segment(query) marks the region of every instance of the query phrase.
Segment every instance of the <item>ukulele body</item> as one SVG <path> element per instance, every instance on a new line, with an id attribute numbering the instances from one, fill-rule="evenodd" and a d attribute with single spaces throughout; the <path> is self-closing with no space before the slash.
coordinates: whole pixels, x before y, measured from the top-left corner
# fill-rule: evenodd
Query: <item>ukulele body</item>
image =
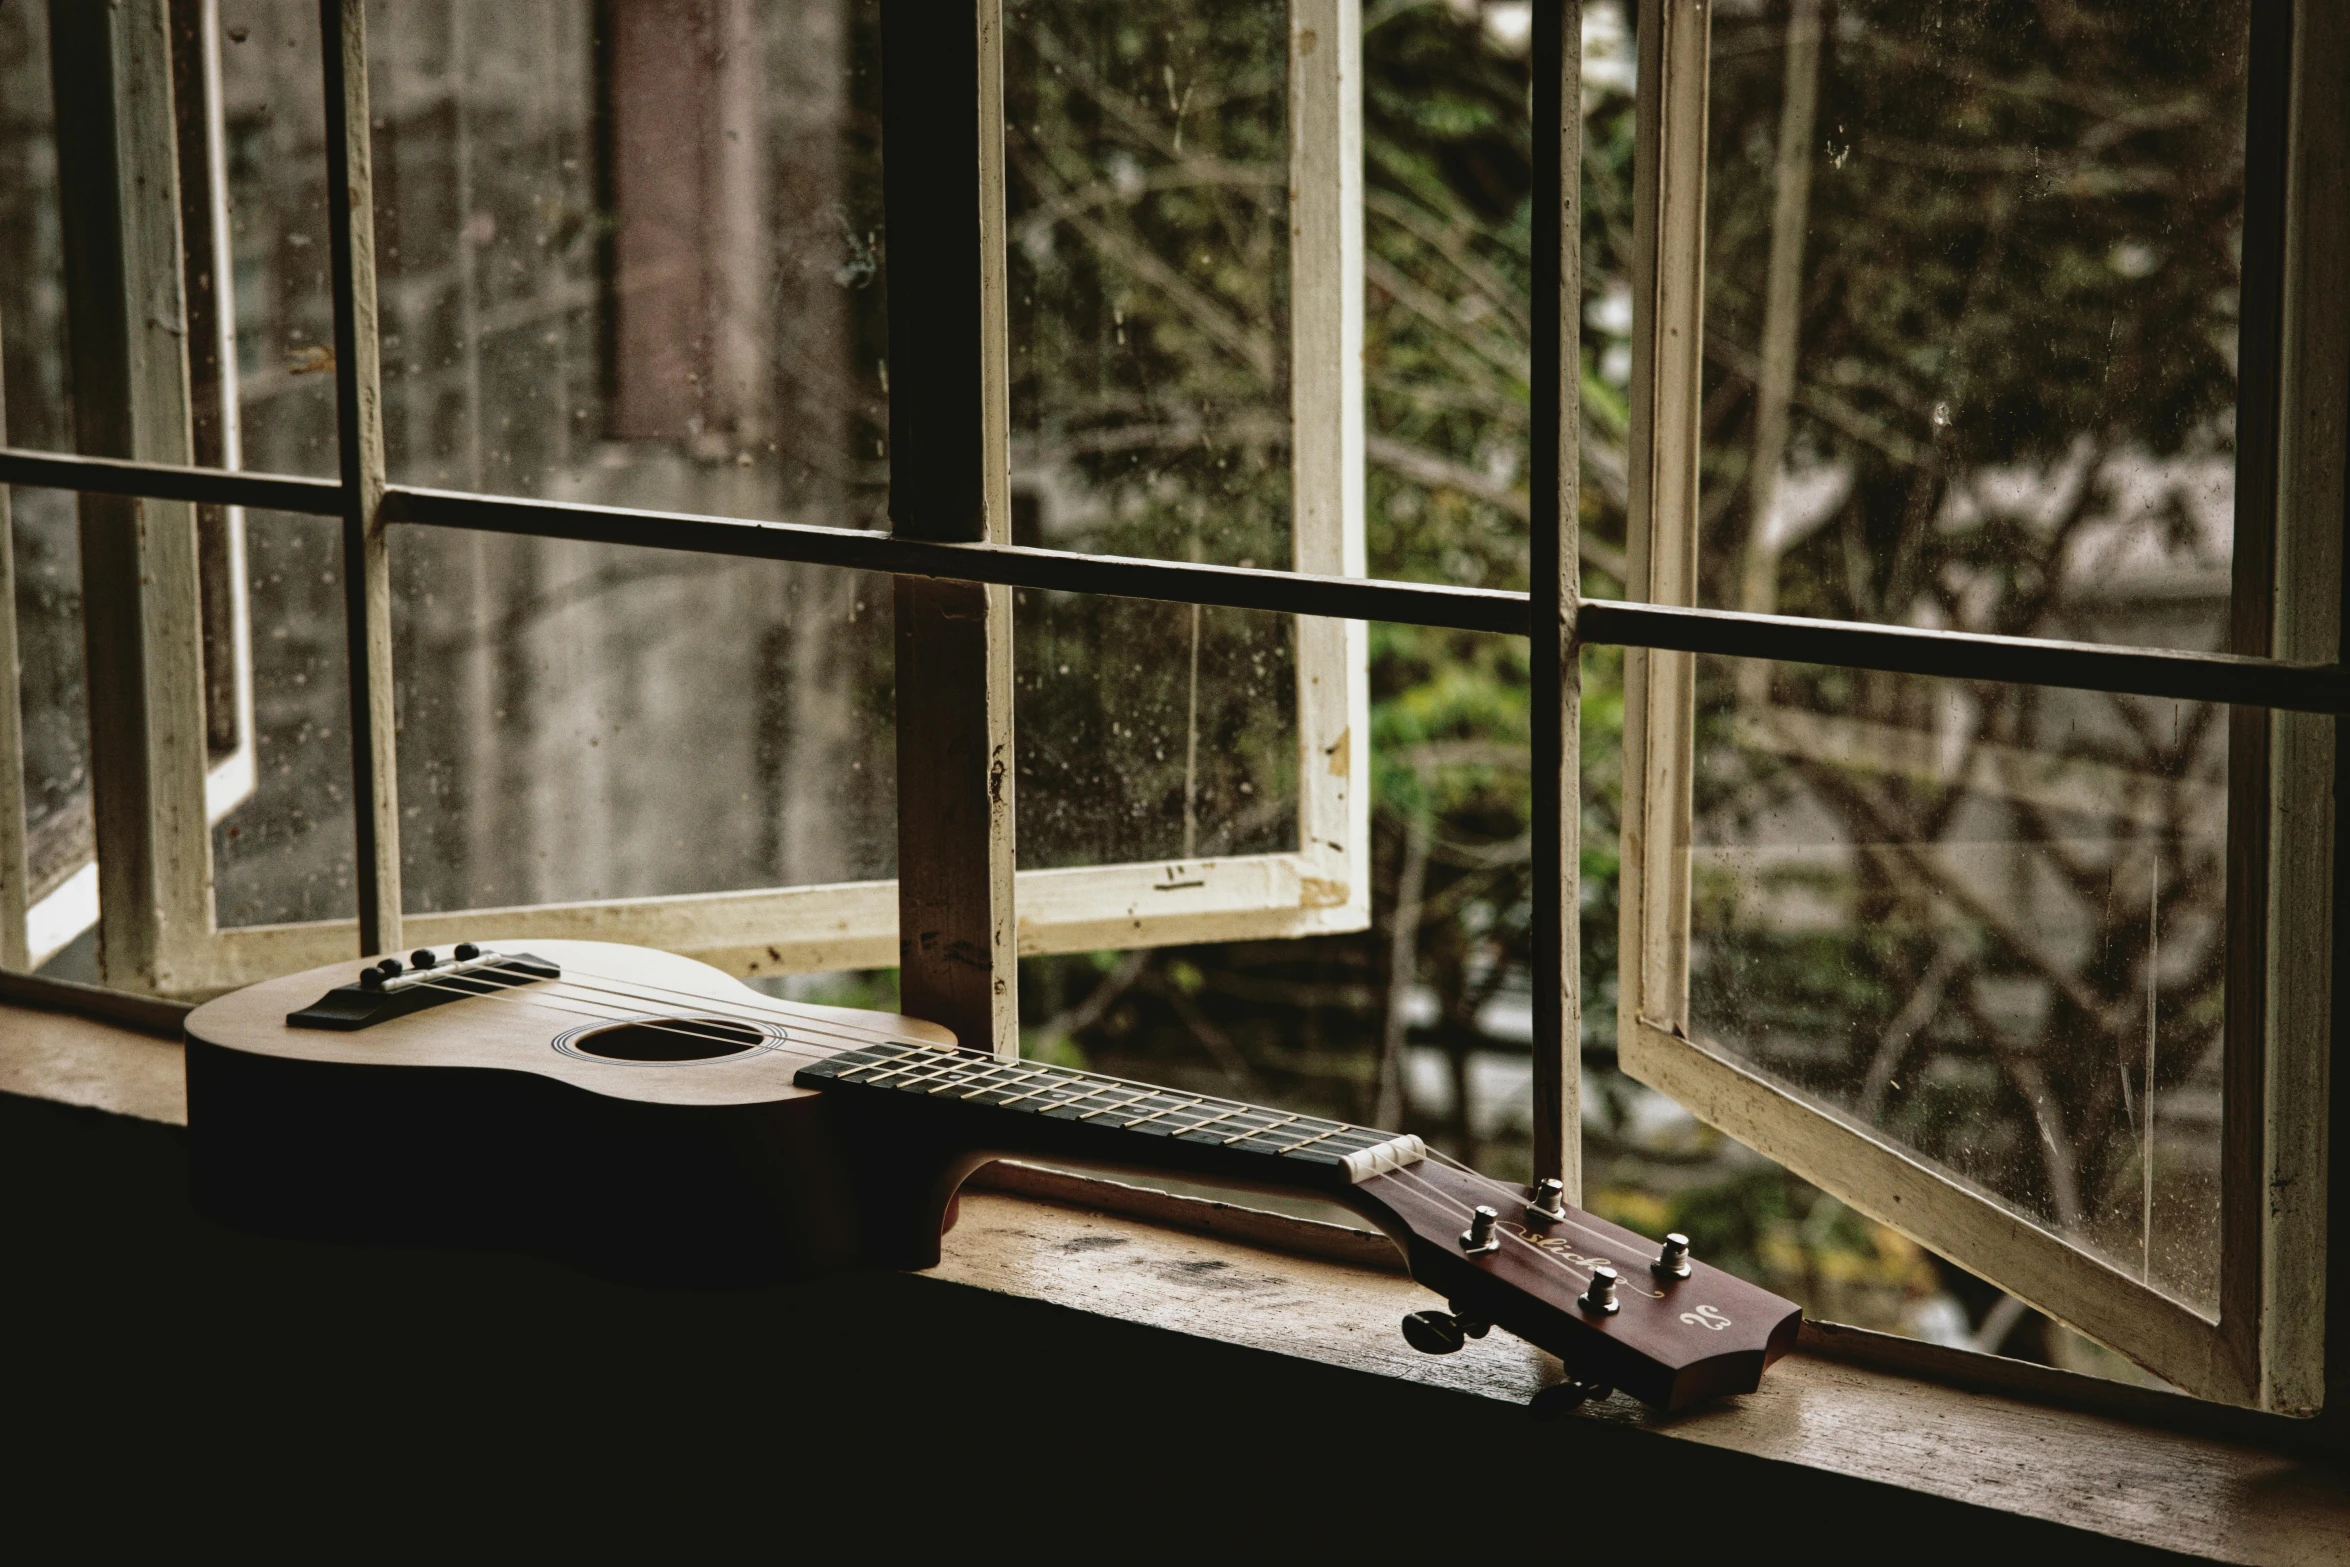
<path id="1" fill-rule="evenodd" d="M 290 1027 L 285 1017 L 353 977 L 349 962 L 265 982 L 203 1005 L 187 1021 L 191 1170 L 198 1207 L 239 1229 L 337 1242 L 510 1247 L 559 1253 L 615 1276 L 653 1282 L 742 1285 L 852 1268 L 933 1266 L 958 1184 L 984 1157 L 899 1134 L 879 1149 L 842 1121 L 828 1094 L 792 1084 L 811 1052 L 874 1035 L 952 1047 L 948 1030 L 894 1014 L 779 1002 L 702 963 L 645 948 L 586 941 L 522 940 L 495 944 L 560 964 L 567 983 L 479 996 L 341 1033 Z M 657 1004 L 682 1019 L 773 1018 L 763 1042 L 716 1058 L 638 1061 L 597 1057 L 595 1032 Z"/>

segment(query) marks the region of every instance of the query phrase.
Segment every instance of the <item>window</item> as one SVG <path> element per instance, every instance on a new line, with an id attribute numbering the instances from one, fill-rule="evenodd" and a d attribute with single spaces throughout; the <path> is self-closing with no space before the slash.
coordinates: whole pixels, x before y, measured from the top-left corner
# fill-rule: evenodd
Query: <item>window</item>
<path id="1" fill-rule="evenodd" d="M 2199 1394 L 2303 1412 L 2320 1398 L 2343 400 L 2348 324 L 2318 280 L 2344 221 L 2318 75 L 2340 23 L 2270 0 L 2100 9 L 2074 33 L 1984 0 L 1641 0 L 1625 59 L 1595 4 L 1582 49 L 1636 94 L 1629 299 L 1584 302 L 1574 9 L 1485 5 L 1476 26 L 1534 60 L 1523 451 L 1404 448 L 1398 422 L 1447 417 L 1395 362 L 1491 347 L 1461 328 L 1517 302 L 1455 230 L 1393 203 L 1382 243 L 1426 245 L 1497 297 L 1450 307 L 1365 250 L 1360 5 L 1199 0 L 1147 30 L 1091 4 L 974 0 L 968 29 L 891 0 L 775 8 L 724 0 L 320 12 L 241 0 L 53 8 L 57 96 L 97 107 L 57 126 L 72 386 L 41 386 L 0 482 L 80 493 L 100 946 L 108 983 L 189 995 L 363 952 L 503 931 L 642 941 L 761 975 L 900 962 L 907 1007 L 1009 1051 L 1015 954 L 1362 929 L 1369 921 L 1367 622 L 1527 639 L 1533 1166 L 1580 1188 L 1580 653 L 1624 649 L 1624 849 L 1616 1007 L 1623 1067 L 1843 1199 Z M 1527 517 L 1529 592 L 1366 577 L 1367 462 Z M 563 812 L 505 822 L 501 780 L 560 772 L 567 808 L 627 816 L 642 854 L 566 859 Z M 0 957 L 30 963 L 23 815 L 0 799 Z M 1624 598 L 1584 599 L 1580 487 L 1587 474 L 1632 521 L 1626 553 L 1589 552 Z M 233 794 L 298 792 L 319 828 L 293 847 L 237 839 Z M 1365 282 L 1431 330 L 1375 344 L 1383 434 L 1365 434 Z M 298 901 L 239 900 L 238 869 L 281 849 L 325 868 Z M 238 170 L 315 157 L 317 200 L 236 203 Z M 669 618 L 650 651 L 600 643 L 595 606 L 620 594 Z M 611 703 L 668 713 L 663 743 L 614 756 Z M 499 669 L 480 630 L 527 611 L 531 668 Z M 272 774 L 269 735 L 300 720 L 302 766 Z M 522 687 L 561 696 L 545 723 L 507 722 Z M 663 841 L 676 800 L 714 825 L 695 843 Z M 1578 440 L 1623 415 L 1622 471 Z M 240 333 L 230 295 L 275 312 L 275 338 Z"/>
<path id="2" fill-rule="evenodd" d="M 597 26 L 594 7 L 386 12 L 371 51 L 375 275 L 386 480 L 425 487 L 861 528 L 887 523 L 890 364 L 879 183 L 881 22 L 874 4 L 752 8 L 709 0 L 629 0 Z M 758 974 L 889 964 L 895 956 L 889 681 L 890 589 L 877 575 L 420 529 L 388 545 L 393 723 L 379 886 L 398 880 L 404 941 L 443 941 L 493 908 L 502 929 L 645 940 Z M 1032 591 L 1020 613 L 1025 768 L 1105 752 L 1119 760 L 1041 780 L 1021 843 L 1021 952 L 1357 929 L 1366 921 L 1362 627 Z M 1079 303 L 1047 297 L 994 326 L 987 373 L 1001 383 L 1025 362 L 1015 502 L 989 528 L 1023 538 L 1359 576 L 1362 547 L 1357 180 L 1341 176 L 1355 118 L 1351 33 L 1333 22 L 1296 45 L 1279 8 L 1255 18 L 1273 139 L 1226 156 L 1273 246 L 1282 309 L 1248 311 L 1249 353 L 1271 356 L 1231 447 L 1265 472 L 1227 478 L 1224 495 L 1271 490 L 1247 536 L 1084 528 L 1052 440 L 1070 421 L 1066 343 Z M 246 384 L 188 385 L 189 408 L 227 408 L 227 445 L 120 455 L 325 476 L 335 469 L 332 323 L 315 22 L 304 7 L 229 1 L 176 8 L 183 188 L 203 191 L 180 230 L 231 247 L 244 270 Z M 273 647 L 263 720 L 289 770 L 281 793 L 201 844 L 155 842 L 162 877 L 159 923 L 102 942 L 108 981 L 199 994 L 341 955 L 352 941 L 349 838 L 290 803 L 342 790 L 338 599 L 318 529 L 281 515 L 254 526 Z M 1032 274 L 1057 225 L 1103 223 L 1029 162 L 1012 185 L 1021 235 L 991 227 L 989 271 Z M 982 98 L 990 140 L 1082 12 L 1011 18 L 1012 92 Z M 205 507 L 205 529 L 238 535 L 182 594 L 243 625 L 243 509 Z M 565 784 L 540 826 L 489 826 L 485 801 L 519 774 Z M 595 630 L 599 602 L 677 618 L 662 646 L 624 650 Z M 1146 232 L 1127 276 L 1087 280 L 1094 300 L 1166 283 Z M 562 824 L 583 813 L 646 854 L 582 857 Z M 251 793 L 251 746 L 223 758 L 211 821 Z M 499 668 L 482 623 L 537 616 L 516 668 Z M 1149 127 L 1065 176 L 1115 186 Z M 667 692 L 662 723 L 620 724 L 614 713 L 647 690 Z M 134 26 L 109 41 L 117 74 L 146 66 Z M 86 855 L 70 891 L 88 925 L 101 878 Z M 666 829 L 685 799 L 714 825 L 681 844 Z M 196 621 L 164 624 L 158 662 L 184 656 Z M 189 247 L 178 289 L 205 301 L 206 258 Z M 1093 676 L 1072 699 L 1069 642 L 1090 644 Z M 1321 282 L 1287 308 L 1291 266 Z M 150 706 L 147 740 L 161 745 L 175 719 Z M 1136 490 L 1165 490 L 1172 463 L 1159 460 Z M 1157 512 L 1217 513 L 1207 493 Z M 1300 239 L 1276 213 L 1294 185 Z M 314 190 L 283 172 L 319 166 Z"/>
<path id="3" fill-rule="evenodd" d="M 1643 11 L 1645 273 L 1636 308 L 1635 590 L 1660 602 L 2068 641 L 2333 659 L 2335 575 L 2308 565 L 2339 528 L 2338 457 L 2295 453 L 2289 435 L 2332 399 L 2280 345 L 2316 351 L 2296 246 L 2330 218 L 2282 195 L 2311 150 L 2289 144 L 2283 8 L 2242 4 L 2100 12 L 2075 31 L 1999 5 L 1666 4 Z M 1865 1211 L 2202 1394 L 2307 1409 L 2319 1397 L 2306 1330 L 2322 1288 L 2318 1183 L 2300 1178 L 2324 1103 L 2294 1091 L 2328 1049 L 2310 1001 L 2325 994 L 2332 758 L 2325 720 L 2083 674 L 2064 690 L 2036 683 L 2029 649 L 2003 672 L 1951 641 L 1898 672 L 1814 663 L 1760 623 L 1737 657 L 1632 654 L 1626 809 L 1643 833 L 1626 866 L 1621 1053 L 1629 1071 Z"/>

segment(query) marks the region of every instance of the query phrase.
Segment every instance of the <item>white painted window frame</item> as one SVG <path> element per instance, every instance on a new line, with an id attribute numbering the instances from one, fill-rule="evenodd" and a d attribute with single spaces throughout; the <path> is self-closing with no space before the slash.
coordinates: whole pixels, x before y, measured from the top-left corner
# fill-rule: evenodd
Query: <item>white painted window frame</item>
<path id="1" fill-rule="evenodd" d="M 2224 1243 L 2217 1322 L 2103 1262 L 1981 1190 L 1957 1180 L 1857 1119 L 1789 1091 L 1701 1035 L 1689 1015 L 1694 653 L 1627 648 L 1619 1035 L 1623 1069 L 1852 1206 L 2198 1395 L 2304 1415 L 2322 1404 L 2328 1059 L 2331 1047 L 2334 720 L 2282 711 L 2267 715 L 2268 798 L 2232 802 L 2237 812 L 2267 813 L 2267 900 L 2250 921 L 2231 910 L 2231 985 L 2246 972 L 2266 979 L 2255 1041 L 2263 1099 L 2251 1155 L 2223 1163 L 2223 1210 L 2258 1215 Z M 1710 6 L 1703 0 L 1642 0 L 1629 597 L 1659 604 L 1695 604 Z M 2274 622 L 2269 655 L 2308 662 L 2338 659 L 2350 322 L 2335 268 L 2350 243 L 2350 210 L 2337 173 L 2350 155 L 2350 120 L 2327 73 L 2350 39 L 2338 7 L 2292 0 L 2292 113 L 2288 137 Z"/>
<path id="2" fill-rule="evenodd" d="M 1298 849 L 1284 853 L 1020 872 L 1016 878 L 1017 947 L 1022 955 L 1358 931 L 1369 925 L 1367 629 L 1362 622 L 1296 617 Z M 1293 567 L 1303 573 L 1365 575 L 1360 0 L 1293 0 L 1288 31 L 1292 255 Z M 221 928 L 213 909 L 210 829 L 253 789 L 249 636 L 241 581 L 237 589 L 241 750 L 198 779 L 183 737 L 202 734 L 202 713 L 182 699 L 148 701 L 158 801 L 146 825 L 165 885 L 144 947 L 117 941 L 102 959 L 106 984 L 197 997 L 350 956 L 359 932 L 356 919 Z M 444 945 L 492 930 L 511 938 L 587 938 L 632 942 L 690 954 L 740 975 L 773 975 L 893 965 L 897 960 L 897 883 L 875 881 L 405 915 L 402 945 Z M 170 670 L 202 667 L 196 579 L 167 538 L 147 582 L 151 694 L 178 690 Z M 41 932 L 30 959 L 36 964 L 98 920 L 100 867 L 95 864 L 28 911 L 19 886 L 0 888 L 0 919 Z M 982 136 L 1001 147 L 1001 96 L 983 110 Z M 982 6 L 981 33 L 1001 38 L 1000 0 Z M 1001 337 L 986 346 L 1000 379 L 1009 354 Z M 179 503 L 146 501 L 162 517 L 193 512 Z M 234 512 L 235 560 L 242 565 L 242 512 Z M 202 795 L 203 811 L 170 808 Z M 134 0 L 134 10 L 162 8 L 162 0 Z M 184 462 L 169 450 L 139 457 Z"/>

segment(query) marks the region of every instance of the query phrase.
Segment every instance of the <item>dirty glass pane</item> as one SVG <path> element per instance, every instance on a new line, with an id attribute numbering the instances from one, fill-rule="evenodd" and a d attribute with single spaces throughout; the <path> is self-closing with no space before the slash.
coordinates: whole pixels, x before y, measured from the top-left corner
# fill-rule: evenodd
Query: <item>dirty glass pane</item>
<path id="1" fill-rule="evenodd" d="M 39 964 L 84 932 L 95 915 L 76 498 L 59 490 L 9 489 L 13 525 L 34 960 Z M 4 378 L 7 445 L 50 450 L 71 450 L 63 261 L 45 7 L 0 7 L 0 378 Z"/>
<path id="2" fill-rule="evenodd" d="M 2059 8 L 2012 0 L 1723 0 L 1713 19 L 1701 603 L 1750 610 L 2188 648 L 2218 647 L 2228 614 L 2248 0 L 2095 0 Z"/>
<path id="3" fill-rule="evenodd" d="M 389 8 L 371 26 L 387 441 L 395 483 L 850 527 L 886 526 L 886 320 L 880 261 L 878 10 L 872 0 L 799 0 L 751 7 L 718 0 L 445 0 Z M 394 546 L 405 897 L 416 910 L 734 889 L 884 876 L 894 869 L 888 584 L 838 571 L 411 529 Z"/>
<path id="4" fill-rule="evenodd" d="M 1022 868 L 1295 851 L 1297 847 L 1294 640 L 1287 616 L 1023 591 L 1016 602 L 1017 845 Z"/>
<path id="5" fill-rule="evenodd" d="M 1372 576 L 1524 590 L 1527 565 L 1531 256 L 1530 7 L 1521 0 L 1489 0 L 1481 4 L 1367 7 L 1364 58 L 1365 381 L 1369 563 Z M 1628 171 L 1629 78 L 1609 71 L 1609 49 L 1627 42 L 1623 11 L 1611 0 L 1586 0 L 1583 9 L 1585 104 L 1585 287 L 1596 304 L 1629 256 L 1612 254 L 1607 237 L 1622 212 L 1613 176 L 1618 151 Z M 1586 388 L 1584 484 L 1595 500 L 1584 516 L 1585 565 L 1620 584 L 1622 518 L 1603 511 L 1624 501 L 1621 393 L 1597 383 Z"/>
<path id="6" fill-rule="evenodd" d="M 1692 1032 L 1788 1087 L 1914 1150 L 1975 1189 L 2210 1316 L 2217 1311 L 2227 733 L 2224 707 L 1707 658 L 1700 661 L 1690 961 Z"/>
<path id="7" fill-rule="evenodd" d="M 1266 566 L 1290 562 L 1286 6 L 1264 0 L 1161 0 L 1121 11 L 1068 0 L 1014 0 L 1007 8 L 1005 69 L 1014 541 L 1067 549 Z M 1017 605 L 1020 863 L 1034 867 L 1294 849 L 1294 640 L 1283 617 L 1024 592 Z"/>
<path id="8" fill-rule="evenodd" d="M 1152 0 L 1138 7 L 1107 8 L 1080 0 L 1011 0 L 1006 9 L 1005 92 L 1015 526 L 1019 543 L 1272 566 L 1289 560 L 1287 8 L 1274 0 Z"/>
<path id="9" fill-rule="evenodd" d="M 895 865 L 894 723 L 890 681 L 891 595 L 886 579 L 697 555 L 404 530 L 393 535 L 405 900 L 418 911 L 711 891 L 888 877 Z"/>
<path id="10" fill-rule="evenodd" d="M 241 514 L 251 620 L 237 644 L 250 704 L 242 718 L 252 747 L 216 764 L 211 790 L 216 918 L 224 927 L 354 917 L 352 771 L 340 527 L 333 519 L 248 511 Z"/>
<path id="11" fill-rule="evenodd" d="M 221 0 L 218 33 L 221 163 L 225 178 L 236 404 L 241 416 L 242 466 L 260 471 L 334 477 L 339 473 L 332 350 L 333 328 L 317 7 L 294 0 Z"/>

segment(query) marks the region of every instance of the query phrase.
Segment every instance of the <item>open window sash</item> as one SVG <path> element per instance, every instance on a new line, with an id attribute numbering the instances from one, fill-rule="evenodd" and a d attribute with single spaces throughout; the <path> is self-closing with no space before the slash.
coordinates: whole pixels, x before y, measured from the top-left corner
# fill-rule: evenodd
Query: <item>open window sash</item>
<path id="1" fill-rule="evenodd" d="M 252 723 L 241 722 L 239 749 L 200 768 L 204 714 L 191 672 L 203 668 L 203 621 L 187 506 L 144 501 L 173 525 L 143 534 L 141 571 L 120 581 L 121 614 L 145 627 L 138 664 L 92 671 L 91 704 L 114 709 L 124 695 L 105 683 L 137 679 L 147 689 L 145 735 L 98 762 L 138 776 L 149 809 L 98 834 L 149 869 L 152 896 L 117 892 L 153 912 L 109 931 L 103 978 L 111 984 L 199 997 L 355 953 L 356 920 L 220 927 L 213 912 L 210 828 L 252 790 Z M 1369 923 L 1367 641 L 1363 623 L 1298 617 L 1296 628 L 1297 849 L 1199 860 L 1022 871 L 1016 878 L 1019 952 L 1033 954 L 1362 930 Z M 1360 17 L 1358 0 L 1295 0 L 1288 25 L 1292 255 L 1293 566 L 1304 573 L 1364 575 Z M 490 931 L 514 938 L 587 938 L 637 943 L 689 954 L 741 975 L 889 966 L 897 960 L 897 884 L 874 881 L 414 914 L 402 918 L 403 945 L 445 945 Z M 70 886 L 27 910 L 17 887 L 14 912 L 44 934 L 42 958 L 99 918 L 101 866 L 91 863 Z M 121 124 L 131 127 L 143 72 L 168 71 L 160 27 L 119 29 L 111 85 Z M 125 257 L 181 288 L 170 180 L 125 179 L 126 203 L 145 195 L 157 243 Z M 185 356 L 161 354 L 137 394 L 153 406 L 155 428 L 186 428 L 190 398 Z M 143 123 L 124 155 L 158 165 L 175 155 L 169 128 Z M 240 712 L 250 715 L 250 657 L 241 590 L 235 596 Z M 983 107 L 982 144 L 1003 138 L 1001 96 Z M 167 442 L 121 455 L 183 463 L 190 455 Z M 981 36 L 1000 48 L 1001 6 L 981 6 Z M 136 279 L 119 299 L 92 303 L 127 316 L 138 310 Z M 1000 375 L 1007 344 L 987 343 Z M 204 208 L 218 232 L 217 190 Z"/>
<path id="2" fill-rule="evenodd" d="M 2289 712 L 2230 710 L 2225 1054 L 2217 1313 L 2199 1311 L 1849 1113 L 1762 1071 L 1707 1034 L 1690 1007 L 1693 780 L 1697 758 L 1696 656 L 1627 650 L 1619 1047 L 1622 1069 L 1846 1203 L 2195 1394 L 2302 1414 L 2322 1403 L 2326 1116 L 2333 944 L 2333 721 Z M 2318 281 L 2347 221 L 2343 199 L 2312 172 L 2337 165 L 2349 138 L 2342 116 L 2310 109 L 2335 94 L 2316 63 L 2344 44 L 2343 20 L 2304 3 L 2256 7 L 2253 93 L 2291 91 L 2290 131 L 2267 150 L 2256 133 L 2248 153 L 2248 225 L 2270 201 L 2282 227 L 2270 275 L 2247 244 L 2245 320 L 2255 322 L 2268 289 L 2282 355 L 2245 355 L 2238 485 L 2264 494 L 2269 478 L 2251 466 L 2275 454 L 2274 504 L 2238 507 L 2235 652 L 2327 661 L 2339 656 L 2341 440 L 2311 441 L 2305 432 L 2340 429 L 2349 332 L 2339 294 Z M 1647 0 L 1640 6 L 1636 270 L 1628 595 L 1653 603 L 1696 603 L 1710 5 L 1701 0 Z M 2260 377 L 2274 374 L 2273 401 L 2262 415 Z M 2290 10 L 2290 59 L 2280 37 Z M 1974 673 L 1954 657 L 1950 678 Z"/>

